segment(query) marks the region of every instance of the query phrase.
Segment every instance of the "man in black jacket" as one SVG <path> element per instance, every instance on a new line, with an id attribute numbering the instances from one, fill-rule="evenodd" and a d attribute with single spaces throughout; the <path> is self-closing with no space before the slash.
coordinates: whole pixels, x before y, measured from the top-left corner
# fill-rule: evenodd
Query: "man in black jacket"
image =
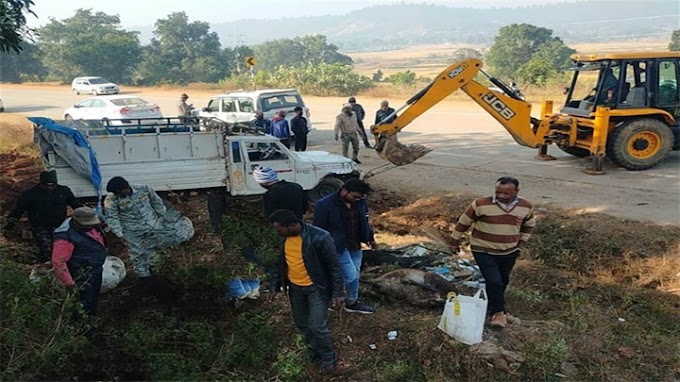
<path id="1" fill-rule="evenodd" d="M 373 314 L 376 309 L 365 303 L 359 302 L 359 291 L 360 275 L 363 253 L 361 248 L 363 242 L 375 250 L 378 245 L 375 241 L 373 229 L 369 222 L 366 196 L 370 191 L 370 186 L 360 179 L 353 178 L 347 181 L 338 192 L 326 196 L 315 203 L 313 225 L 327 231 L 333 238 L 347 292 L 347 300 L 343 310 L 348 312 L 364 314 Z"/>
<path id="2" fill-rule="evenodd" d="M 8 215 L 6 224 L 4 228 L 6 233 L 13 230 L 17 222 L 25 212 L 28 212 L 28 218 L 32 229 L 33 239 L 39 249 L 39 260 L 45 262 L 50 260 L 52 251 L 52 238 L 53 232 L 66 218 L 68 205 L 73 209 L 83 206 L 68 187 L 57 184 L 57 176 L 56 171 L 45 171 L 40 173 L 39 184 L 22 193 L 17 201 L 16 208 Z"/>
<path id="3" fill-rule="evenodd" d="M 253 172 L 253 178 L 264 188 L 268 190 L 263 196 L 265 217 L 269 217 L 274 211 L 282 209 L 292 211 L 298 219 L 302 219 L 308 208 L 308 202 L 306 194 L 301 186 L 296 183 L 278 179 L 276 171 L 269 167 L 258 167 Z"/>
<path id="4" fill-rule="evenodd" d="M 361 104 L 356 103 L 356 98 L 352 96 L 353 97 L 349 97 L 348 102 L 351 105 L 352 109 L 355 113 L 357 118 L 357 122 L 359 126 L 358 131 L 364 143 L 366 148 L 372 148 L 368 140 L 366 132 L 364 127 L 363 120 L 365 117 L 365 111 Z"/>
<path id="5" fill-rule="evenodd" d="M 306 151 L 307 145 L 307 136 L 309 132 L 308 122 L 306 118 L 302 116 L 303 112 L 302 107 L 298 106 L 294 108 L 295 116 L 291 120 L 291 129 L 295 137 L 295 151 Z"/>
<path id="6" fill-rule="evenodd" d="M 331 335 L 327 322 L 327 311 L 329 307 L 339 308 L 344 300 L 343 279 L 333 240 L 328 232 L 303 222 L 289 210 L 277 210 L 269 218 L 274 228 L 281 237 L 285 238 L 282 244 L 277 267 L 271 274 L 269 301 L 272 301 L 282 286 L 288 293 L 294 321 L 311 349 L 313 357 L 320 361 L 321 371 L 325 373 L 333 373 L 337 368 L 337 354 L 333 346 Z"/>
<path id="7" fill-rule="evenodd" d="M 383 120 L 390 115 L 395 112 L 395 109 L 389 107 L 389 103 L 386 99 L 380 102 L 380 109 L 376 113 L 375 122 L 375 126 L 381 122 L 386 123 L 391 123 L 397 116 L 393 116 L 388 119 L 384 121 Z"/>

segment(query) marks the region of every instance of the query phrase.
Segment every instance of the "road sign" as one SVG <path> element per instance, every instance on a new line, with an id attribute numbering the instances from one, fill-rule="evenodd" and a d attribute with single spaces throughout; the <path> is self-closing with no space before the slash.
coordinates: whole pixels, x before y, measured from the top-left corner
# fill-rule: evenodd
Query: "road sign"
<path id="1" fill-rule="evenodd" d="M 245 58 L 245 64 L 250 67 L 255 66 L 256 64 L 256 58 L 253 56 L 249 56 Z"/>

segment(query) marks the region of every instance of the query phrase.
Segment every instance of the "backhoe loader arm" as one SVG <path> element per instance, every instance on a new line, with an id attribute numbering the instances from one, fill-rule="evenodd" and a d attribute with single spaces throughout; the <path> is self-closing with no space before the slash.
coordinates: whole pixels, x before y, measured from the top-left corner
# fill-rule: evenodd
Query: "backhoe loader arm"
<path id="1" fill-rule="evenodd" d="M 527 102 L 522 100 L 501 82 L 485 73 L 481 70 L 482 62 L 477 59 L 468 59 L 451 65 L 438 75 L 433 82 L 410 99 L 395 114 L 403 110 L 391 123 L 380 123 L 371 127 L 371 132 L 375 135 L 379 142 L 376 148 L 382 157 L 397 165 L 408 164 L 430 151 L 419 145 L 416 149 L 420 151 L 420 155 L 408 155 L 412 147 L 407 147 L 396 141 L 395 135 L 415 119 L 436 104 L 457 90 L 461 89 L 506 128 L 513 138 L 521 145 L 534 148 L 539 147 L 545 143 L 544 137 L 549 129 L 549 121 L 545 118 L 541 121 L 531 118 L 531 105 Z M 502 89 L 506 94 L 490 89 L 474 80 L 474 77 L 480 72 L 487 76 L 492 83 Z M 383 120 L 388 120 L 393 116 L 388 116 Z"/>

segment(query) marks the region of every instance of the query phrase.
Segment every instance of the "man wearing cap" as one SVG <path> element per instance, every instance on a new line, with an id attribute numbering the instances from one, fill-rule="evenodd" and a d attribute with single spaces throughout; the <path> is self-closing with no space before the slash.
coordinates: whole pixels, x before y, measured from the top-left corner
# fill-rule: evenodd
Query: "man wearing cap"
<path id="1" fill-rule="evenodd" d="M 359 127 L 358 132 L 361 136 L 366 148 L 372 148 L 368 140 L 366 132 L 364 127 L 363 120 L 365 117 L 365 111 L 361 104 L 356 103 L 356 98 L 352 96 L 353 97 L 349 97 L 348 102 L 352 107 L 352 109 L 355 113 L 357 117 L 357 122 Z"/>
<path id="2" fill-rule="evenodd" d="M 285 117 L 286 111 L 280 110 L 271 122 L 271 135 L 278 138 L 288 149 L 291 145 L 291 136 L 289 124 Z"/>
<path id="3" fill-rule="evenodd" d="M 356 114 L 354 113 L 350 104 L 345 104 L 342 109 L 341 113 L 336 118 L 334 133 L 334 137 L 336 141 L 340 138 L 342 141 L 342 151 L 344 156 L 349 158 L 348 151 L 351 142 L 353 150 L 352 159 L 358 164 L 362 163 L 358 159 L 359 146 L 358 133 L 359 126 L 358 126 Z"/>
<path id="4" fill-rule="evenodd" d="M 302 116 L 303 112 L 302 107 L 298 106 L 294 108 L 295 116 L 291 120 L 291 129 L 295 137 L 295 151 L 306 151 L 307 143 L 307 136 L 309 132 L 308 123 L 306 118 Z"/>
<path id="5" fill-rule="evenodd" d="M 54 232 L 54 241 L 52 255 L 52 262 L 55 276 L 69 289 L 74 287 L 78 288 L 78 300 L 82 303 L 85 314 L 91 317 L 95 316 L 102 282 L 103 265 L 106 259 L 106 242 L 104 233 L 100 225 L 100 221 L 95 211 L 88 207 L 80 207 L 75 209 L 72 217 L 65 220 Z"/>
<path id="6" fill-rule="evenodd" d="M 274 211 L 282 209 L 292 211 L 298 219 L 302 219 L 308 208 L 308 201 L 305 191 L 299 184 L 278 179 L 276 171 L 269 167 L 258 167 L 253 171 L 253 176 L 260 186 L 268 190 L 263 196 L 265 217 L 269 217 Z"/>
<path id="7" fill-rule="evenodd" d="M 178 115 L 180 119 L 180 120 L 184 121 L 188 118 L 192 117 L 191 113 L 194 109 L 193 104 L 187 104 L 186 100 L 187 101 L 189 97 L 186 93 L 182 93 L 180 97 L 180 100 L 177 105 L 178 107 Z"/>
<path id="8" fill-rule="evenodd" d="M 15 228 L 16 223 L 24 213 L 28 211 L 28 217 L 32 230 L 33 238 L 39 250 L 39 260 L 45 262 L 50 260 L 52 251 L 52 234 L 55 228 L 59 227 L 66 217 L 68 205 L 74 209 L 82 206 L 81 202 L 76 198 L 68 187 L 58 184 L 56 170 L 40 172 L 39 184 L 22 193 L 17 201 L 16 208 L 8 215 L 4 229 L 7 234 Z"/>

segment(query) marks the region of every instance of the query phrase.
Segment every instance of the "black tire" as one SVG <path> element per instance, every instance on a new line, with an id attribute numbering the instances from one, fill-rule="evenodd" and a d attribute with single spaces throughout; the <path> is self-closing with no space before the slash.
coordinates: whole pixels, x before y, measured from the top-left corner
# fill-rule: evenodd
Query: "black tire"
<path id="1" fill-rule="evenodd" d="M 76 95 L 80 95 L 80 92 L 76 89 L 74 87 L 73 91 Z"/>
<path id="2" fill-rule="evenodd" d="M 73 119 L 73 117 L 69 115 L 65 115 L 64 118 L 64 119 L 68 121 L 72 121 Z"/>
<path id="3" fill-rule="evenodd" d="M 586 149 L 577 147 L 573 147 L 559 146 L 560 149 L 564 152 L 573 156 L 582 158 L 589 157 L 590 155 L 590 151 Z"/>
<path id="4" fill-rule="evenodd" d="M 338 178 L 330 176 L 323 179 L 316 187 L 311 190 L 307 192 L 309 202 L 313 204 L 325 196 L 338 191 L 344 183 L 344 181 Z"/>
<path id="5" fill-rule="evenodd" d="M 664 160 L 671 150 L 673 143 L 673 134 L 670 128 L 664 123 L 659 120 L 648 118 L 629 121 L 624 123 L 620 126 L 615 128 L 609 135 L 607 141 L 607 156 L 617 165 L 625 168 L 629 170 L 644 170 L 655 166 Z"/>

